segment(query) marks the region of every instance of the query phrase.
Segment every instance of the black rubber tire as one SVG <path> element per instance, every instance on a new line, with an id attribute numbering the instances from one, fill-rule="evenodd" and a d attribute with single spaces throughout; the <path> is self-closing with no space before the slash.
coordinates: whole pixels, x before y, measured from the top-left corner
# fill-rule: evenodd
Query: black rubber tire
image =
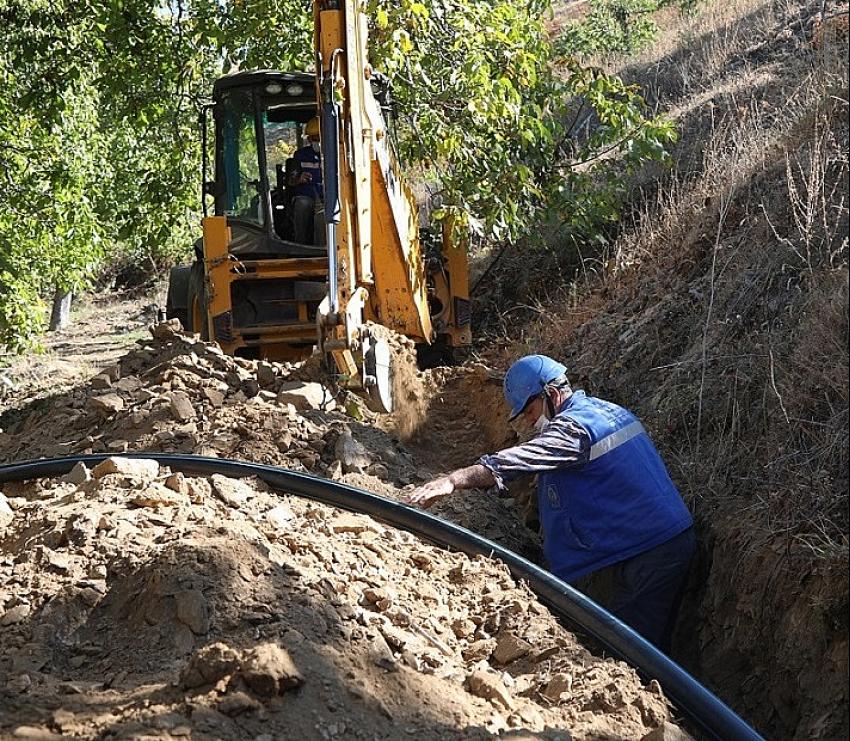
<path id="1" fill-rule="evenodd" d="M 169 279 L 166 303 L 166 319 L 178 318 L 183 328 L 188 330 L 188 312 L 187 308 L 188 288 L 190 273 L 190 266 L 173 266 L 169 273 Z"/>
<path id="2" fill-rule="evenodd" d="M 188 275 L 187 296 L 187 320 L 186 329 L 197 334 L 205 341 L 209 340 L 208 322 L 206 320 L 206 294 L 204 270 L 203 262 L 195 261 L 192 265 Z M 198 315 L 199 321 L 195 322 Z"/>

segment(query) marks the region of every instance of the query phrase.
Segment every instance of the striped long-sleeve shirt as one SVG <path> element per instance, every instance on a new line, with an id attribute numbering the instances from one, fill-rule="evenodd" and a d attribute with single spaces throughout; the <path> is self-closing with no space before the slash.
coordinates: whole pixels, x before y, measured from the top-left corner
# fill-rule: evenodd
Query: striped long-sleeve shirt
<path id="1" fill-rule="evenodd" d="M 496 487 L 504 490 L 506 482 L 525 475 L 584 465 L 589 460 L 591 441 L 588 432 L 580 425 L 569 419 L 554 417 L 538 435 L 526 442 L 480 458 L 478 462 L 490 470 L 496 481 Z"/>

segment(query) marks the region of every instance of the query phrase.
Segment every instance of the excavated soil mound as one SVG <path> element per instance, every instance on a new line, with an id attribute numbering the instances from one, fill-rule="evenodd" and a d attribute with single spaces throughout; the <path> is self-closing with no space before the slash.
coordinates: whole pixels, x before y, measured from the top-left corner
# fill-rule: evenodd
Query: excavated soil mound
<path id="1" fill-rule="evenodd" d="M 312 378 L 318 378 L 315 362 L 297 366 L 227 357 L 216 344 L 201 342 L 196 335 L 181 333 L 171 322 L 152 327 L 150 340 L 138 340 L 139 346 L 83 386 L 4 414 L 0 422 L 0 461 L 8 462 L 73 454 L 140 452 L 149 451 L 193 454 L 275 465 L 334 479 L 398 500 L 413 485 L 423 483 L 452 465 L 467 465 L 500 441 L 506 416 L 497 387 L 489 382 L 486 368 L 439 370 L 424 374 L 407 373 L 406 394 L 418 397 L 422 416 L 406 447 L 398 438 L 404 433 L 411 434 L 410 416 L 377 418 L 352 394 L 335 395 Z M 479 491 L 450 497 L 435 508 L 435 512 L 533 559 L 539 554 L 539 537 L 517 518 L 514 498 L 501 499 Z M 392 345 L 398 354 L 413 350 L 396 337 Z"/>
<path id="2" fill-rule="evenodd" d="M 500 732 L 517 738 L 671 738 L 682 732 L 670 722 L 670 709 L 655 681 L 645 687 L 626 664 L 593 656 L 498 562 L 446 552 L 368 518 L 271 492 L 256 480 L 183 476 L 150 461 L 116 457 L 87 470 L 81 463 L 66 477 L 3 486 L 10 514 L 0 531 L 0 732 L 20 737 L 259 739 L 286 738 L 483 738 Z"/>

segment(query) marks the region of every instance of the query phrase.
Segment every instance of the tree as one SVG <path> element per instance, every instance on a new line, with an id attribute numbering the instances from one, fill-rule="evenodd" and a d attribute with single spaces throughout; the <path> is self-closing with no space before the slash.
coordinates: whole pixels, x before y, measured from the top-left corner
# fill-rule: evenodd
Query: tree
<path id="1" fill-rule="evenodd" d="M 0 175 L 6 182 L 0 226 L 0 344 L 16 350 L 27 347 L 45 320 L 43 298 L 57 290 L 77 292 L 89 284 L 105 261 L 123 253 L 131 256 L 174 251 L 175 241 L 188 239 L 187 211 L 196 194 L 188 177 L 198 158 L 192 122 L 195 103 L 176 93 L 198 61 L 158 2 L 91 2 L 82 4 L 63 0 L 0 0 L 0 20 L 7 34 L 0 55 Z"/>
<path id="2" fill-rule="evenodd" d="M 550 4 L 543 0 L 508 1 L 444 0 L 425 3 L 414 0 L 372 0 L 369 13 L 374 19 L 373 54 L 394 81 L 402 125 L 401 150 L 407 161 L 425 164 L 431 172 L 446 208 L 442 210 L 487 238 L 515 240 L 529 235 L 543 219 L 554 217 L 569 223 L 584 238 L 598 231 L 599 222 L 615 218 L 624 171 L 648 159 L 661 157 L 675 133 L 667 122 L 647 116 L 639 92 L 597 69 L 582 67 L 548 40 L 541 21 Z"/>

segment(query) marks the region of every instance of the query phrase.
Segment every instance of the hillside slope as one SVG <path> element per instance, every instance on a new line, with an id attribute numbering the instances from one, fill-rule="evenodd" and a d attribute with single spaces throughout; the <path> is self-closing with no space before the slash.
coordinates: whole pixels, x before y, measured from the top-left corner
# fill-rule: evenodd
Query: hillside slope
<path id="1" fill-rule="evenodd" d="M 740 1 L 709 6 L 692 18 L 675 20 L 675 27 L 643 57 L 621 63 L 620 73 L 646 89 L 651 101 L 674 117 L 682 132 L 671 173 L 655 172 L 633 186 L 635 210 L 609 251 L 585 262 L 571 289 L 540 305 L 531 321 L 514 325 L 504 362 L 530 349 L 564 358 L 579 386 L 633 408 L 650 428 L 699 524 L 700 555 L 679 633 L 678 657 L 768 736 L 779 738 L 846 738 L 848 730 L 848 160 L 847 6 L 827 4 L 828 23 L 818 21 L 822 3 Z M 505 268 L 541 279 L 526 255 L 522 270 Z"/>

